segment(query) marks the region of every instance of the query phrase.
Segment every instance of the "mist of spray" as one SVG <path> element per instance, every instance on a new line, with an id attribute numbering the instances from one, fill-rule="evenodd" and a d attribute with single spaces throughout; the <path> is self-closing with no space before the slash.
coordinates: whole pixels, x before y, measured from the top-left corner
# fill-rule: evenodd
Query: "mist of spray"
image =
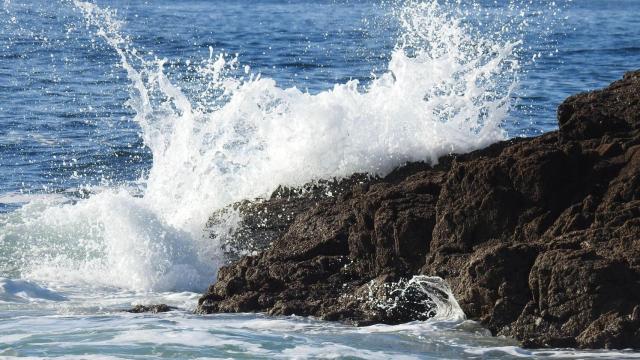
<path id="1" fill-rule="evenodd" d="M 144 58 L 124 34 L 114 12 L 89 2 L 73 1 L 87 22 L 87 28 L 108 43 L 118 55 L 133 88 L 128 105 L 135 111 L 142 138 L 153 154 L 153 165 L 145 181 L 144 195 L 138 198 L 122 188 L 107 189 L 73 205 L 36 201 L 2 219 L 2 246 L 23 276 L 42 280 L 91 284 L 137 290 L 200 290 L 213 281 L 220 259 L 219 246 L 202 232 L 210 213 L 237 201 L 267 195 L 279 185 L 298 186 L 314 180 L 348 176 L 358 171 L 382 176 L 408 161 L 436 162 L 443 154 L 469 152 L 505 138 L 502 123 L 508 111 L 519 68 L 516 54 L 520 41 L 503 25 L 502 32 L 480 31 L 468 19 L 463 6 L 454 2 L 430 0 L 402 2 L 393 12 L 402 29 L 386 71 L 366 85 L 353 80 L 314 95 L 295 88 L 280 88 L 273 79 L 254 74 L 235 57 L 212 54 L 197 66 L 195 79 L 203 91 L 187 95 L 163 73 L 164 60 Z"/>

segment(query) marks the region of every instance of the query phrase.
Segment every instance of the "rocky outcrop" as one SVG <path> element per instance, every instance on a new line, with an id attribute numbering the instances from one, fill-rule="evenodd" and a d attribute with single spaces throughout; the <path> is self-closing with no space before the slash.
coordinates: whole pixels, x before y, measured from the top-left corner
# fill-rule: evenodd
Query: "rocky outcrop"
<path id="1" fill-rule="evenodd" d="M 415 286 L 414 275 L 436 276 L 445 280 L 468 318 L 480 321 L 495 334 L 515 337 L 528 347 L 640 348 L 640 72 L 632 72 L 605 89 L 569 97 L 558 109 L 559 130 L 533 138 L 508 140 L 472 153 L 442 157 L 437 165 L 410 163 L 379 180 L 359 176 L 326 184 L 325 191 L 289 191 L 282 189 L 266 200 L 242 205 L 245 218 L 236 231 L 242 244 L 257 244 L 253 255 L 239 257 L 219 271 L 217 282 L 199 299 L 199 313 L 260 311 L 276 315 L 310 315 L 325 319 L 367 324 L 376 322 L 395 323 L 428 318 L 440 310 L 432 304 L 448 297 L 447 290 L 435 284 L 426 292 L 423 285 Z"/>

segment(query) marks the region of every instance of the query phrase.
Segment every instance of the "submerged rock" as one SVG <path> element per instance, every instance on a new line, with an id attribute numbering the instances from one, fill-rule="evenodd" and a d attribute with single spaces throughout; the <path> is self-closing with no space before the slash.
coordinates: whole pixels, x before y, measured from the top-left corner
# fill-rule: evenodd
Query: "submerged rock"
<path id="1" fill-rule="evenodd" d="M 165 304 L 144 305 L 136 305 L 130 309 L 126 310 L 126 312 L 133 313 L 160 313 L 172 311 L 178 309 L 175 307 L 169 306 Z"/>
<path id="2" fill-rule="evenodd" d="M 558 109 L 560 129 L 534 138 L 508 140 L 468 154 L 443 157 L 436 166 L 419 163 L 407 164 L 382 179 L 368 179 L 358 176 L 335 183 L 329 195 L 299 191 L 244 205 L 244 219 L 240 226 L 241 244 L 252 244 L 254 255 L 236 254 L 235 260 L 218 272 L 218 279 L 200 299 L 198 309 L 200 313 L 260 311 L 275 315 L 312 315 L 323 319 L 349 321 L 357 324 L 394 323 L 425 319 L 443 312 L 457 300 L 467 317 L 481 322 L 495 334 L 514 337 L 528 347 L 640 348 L 640 72 L 632 72 L 606 89 L 569 97 Z M 409 287 L 398 296 L 398 285 L 411 283 L 416 275 L 441 277 L 450 285 L 427 289 Z M 257 213 L 266 213 L 284 221 L 255 221 Z"/>

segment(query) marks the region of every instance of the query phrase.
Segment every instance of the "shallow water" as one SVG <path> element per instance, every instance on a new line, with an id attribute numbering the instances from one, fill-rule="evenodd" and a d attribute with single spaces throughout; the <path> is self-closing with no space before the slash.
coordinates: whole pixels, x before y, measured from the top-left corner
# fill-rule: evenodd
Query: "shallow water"
<path id="1" fill-rule="evenodd" d="M 2 310 L 0 321 L 0 356 L 55 357 L 91 359 L 96 358 L 264 358 L 268 358 L 423 359 L 497 358 L 504 359 L 529 358 L 592 358 L 605 359 L 640 358 L 640 354 L 623 351 L 578 351 L 569 349 L 541 350 L 527 350 L 517 347 L 517 343 L 509 339 L 490 337 L 486 330 L 471 321 L 440 321 L 418 322 L 394 326 L 380 325 L 359 328 L 300 317 L 273 317 L 251 314 L 194 315 L 191 311 L 195 305 L 198 294 L 188 292 L 147 294 L 100 289 L 90 295 L 77 289 L 70 290 L 58 289 L 58 296 L 65 294 L 65 300 L 44 300 L 52 294 L 39 297 L 26 296 L 20 301 L 0 302 Z M 131 314 L 121 311 L 132 304 L 165 302 L 180 309 L 160 314 Z M 6 280 L 0 280 L 1 287 Z"/>
<path id="2" fill-rule="evenodd" d="M 632 0 L 573 2 L 526 1 L 472 2 L 261 1 L 254 3 L 211 1 L 97 1 L 3 1 L 0 11 L 0 356 L 101 358 L 105 357 L 210 358 L 522 358 L 634 358 L 640 354 L 628 352 L 581 352 L 570 350 L 523 351 L 511 340 L 491 337 L 477 324 L 459 319 L 359 328 L 296 317 L 276 318 L 248 314 L 201 316 L 191 315 L 199 293 L 214 279 L 218 266 L 224 263 L 217 241 L 202 230 L 210 213 L 234 201 L 268 195 L 278 184 L 300 185 L 308 181 L 348 175 L 356 170 L 382 174 L 409 160 L 433 161 L 445 153 L 469 151 L 510 136 L 529 136 L 556 129 L 555 108 L 567 95 L 601 87 L 640 65 L 640 3 Z M 161 315 L 134 315 L 120 311 L 134 304 L 162 302 L 180 309 Z M 230 213 L 228 224 L 212 230 L 220 239 L 237 219 Z"/>

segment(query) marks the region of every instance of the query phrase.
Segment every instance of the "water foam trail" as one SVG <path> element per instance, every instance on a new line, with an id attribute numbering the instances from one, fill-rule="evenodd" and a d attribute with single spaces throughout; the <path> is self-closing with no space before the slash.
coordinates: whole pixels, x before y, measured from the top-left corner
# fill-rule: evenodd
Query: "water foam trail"
<path id="1" fill-rule="evenodd" d="M 279 185 L 295 186 L 319 179 L 347 176 L 355 172 L 383 175 L 407 161 L 437 161 L 438 157 L 451 152 L 461 153 L 480 148 L 506 137 L 501 125 L 509 109 L 511 93 L 515 86 L 519 67 L 515 52 L 520 43 L 504 34 L 484 33 L 470 25 L 458 3 L 434 0 L 405 2 L 395 12 L 403 31 L 385 73 L 363 87 L 356 79 L 314 95 L 292 88 L 279 88 L 274 80 L 242 70 L 236 57 L 212 56 L 195 68 L 201 92 L 189 97 L 163 73 L 163 60 L 148 60 L 141 56 L 122 32 L 114 11 L 87 2 L 75 0 L 88 25 L 116 51 L 133 87 L 129 105 L 134 109 L 144 142 L 153 152 L 153 165 L 145 181 L 144 195 L 136 198 L 125 189 L 109 189 L 75 204 L 48 204 L 44 201 L 27 205 L 3 222 L 2 243 L 22 243 L 20 271 L 37 279 L 92 283 L 141 290 L 203 289 L 214 277 L 220 255 L 216 244 L 202 233 L 209 214 L 233 202 L 267 195 Z"/>

